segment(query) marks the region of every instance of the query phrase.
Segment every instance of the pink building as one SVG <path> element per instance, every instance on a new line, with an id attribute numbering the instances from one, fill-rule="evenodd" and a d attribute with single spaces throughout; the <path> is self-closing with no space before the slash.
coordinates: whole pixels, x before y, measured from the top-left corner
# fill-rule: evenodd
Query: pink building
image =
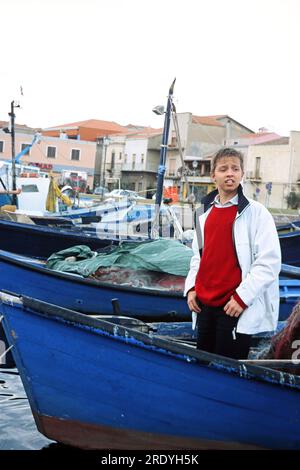
<path id="1" fill-rule="evenodd" d="M 58 179 L 63 170 L 86 172 L 88 179 L 87 183 L 92 189 L 93 185 L 96 150 L 96 142 L 53 137 L 40 135 L 39 143 L 34 144 L 26 155 L 21 156 L 20 163 L 34 165 L 47 172 L 52 172 L 54 176 Z M 26 126 L 16 126 L 15 139 L 15 154 L 17 155 L 27 146 L 32 143 L 35 133 L 35 129 L 31 129 Z M 0 123 L 1 128 L 0 131 L 0 160 L 11 161 L 11 135 L 2 131 L 8 123 Z"/>

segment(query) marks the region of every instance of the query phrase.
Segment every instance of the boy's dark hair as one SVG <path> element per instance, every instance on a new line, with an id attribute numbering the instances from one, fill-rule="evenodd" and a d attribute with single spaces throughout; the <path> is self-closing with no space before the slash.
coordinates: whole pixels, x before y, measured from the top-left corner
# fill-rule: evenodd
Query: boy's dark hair
<path id="1" fill-rule="evenodd" d="M 217 163 L 221 158 L 228 157 L 234 157 L 239 158 L 242 171 L 243 171 L 244 167 L 244 157 L 242 153 L 233 148 L 227 147 L 219 150 L 214 156 L 212 160 L 212 165 L 211 170 L 212 174 L 215 171 Z"/>

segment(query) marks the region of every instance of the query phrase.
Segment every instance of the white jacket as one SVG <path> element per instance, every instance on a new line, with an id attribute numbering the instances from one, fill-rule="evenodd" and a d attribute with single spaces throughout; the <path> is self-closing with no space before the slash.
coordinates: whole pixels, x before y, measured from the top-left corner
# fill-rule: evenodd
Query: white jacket
<path id="1" fill-rule="evenodd" d="M 238 210 L 233 226 L 233 237 L 238 260 L 242 273 L 242 280 L 236 291 L 247 307 L 239 318 L 236 331 L 239 333 L 254 334 L 267 331 L 274 331 L 277 325 L 279 310 L 279 275 L 281 267 L 281 251 L 276 228 L 273 218 L 267 209 L 261 204 L 244 196 L 240 187 Z M 195 230 L 192 247 L 194 252 L 190 265 L 190 270 L 186 279 L 184 295 L 194 286 L 201 260 L 200 257 L 198 239 L 200 239 L 200 250 L 204 248 L 204 225 L 211 208 L 207 209 L 218 191 L 214 191 L 203 199 L 205 212 L 199 217 L 198 238 Z"/>

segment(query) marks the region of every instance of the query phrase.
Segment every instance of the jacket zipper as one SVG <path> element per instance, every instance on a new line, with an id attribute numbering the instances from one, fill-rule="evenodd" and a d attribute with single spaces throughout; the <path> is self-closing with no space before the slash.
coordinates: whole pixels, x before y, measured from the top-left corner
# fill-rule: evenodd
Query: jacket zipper
<path id="1" fill-rule="evenodd" d="M 248 204 L 239 215 L 235 219 L 232 226 L 232 236 L 233 244 L 235 252 L 238 265 L 241 271 L 242 271 L 242 268 L 241 268 L 237 252 L 236 247 L 234 235 L 234 226 L 236 221 L 243 213 L 248 207 Z M 232 331 L 232 334 L 233 340 L 236 340 L 236 333 L 237 327 L 234 327 Z"/>
<path id="2" fill-rule="evenodd" d="M 233 340 L 236 340 L 236 331 L 237 327 L 234 327 L 232 331 Z"/>
<path id="3" fill-rule="evenodd" d="M 239 215 L 235 219 L 232 226 L 232 237 L 234 249 L 236 256 L 236 260 L 237 258 L 238 265 L 242 272 L 242 268 L 241 268 L 237 252 L 235 241 L 234 232 L 234 228 L 236 221 L 243 213 L 249 206 L 247 205 Z"/>

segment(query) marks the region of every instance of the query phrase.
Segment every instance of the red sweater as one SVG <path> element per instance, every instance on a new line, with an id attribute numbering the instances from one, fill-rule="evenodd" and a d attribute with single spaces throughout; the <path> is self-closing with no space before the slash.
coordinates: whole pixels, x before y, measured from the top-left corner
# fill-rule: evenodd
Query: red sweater
<path id="1" fill-rule="evenodd" d="M 205 242 L 199 269 L 196 279 L 195 288 L 198 299 L 204 304 L 210 306 L 217 307 L 225 305 L 233 294 L 235 299 L 244 309 L 247 307 L 235 292 L 241 281 L 241 271 L 236 254 L 233 241 L 233 224 L 237 211 L 237 205 L 233 205 L 226 208 L 213 207 L 205 222 L 204 233 L 204 238 Z"/>

